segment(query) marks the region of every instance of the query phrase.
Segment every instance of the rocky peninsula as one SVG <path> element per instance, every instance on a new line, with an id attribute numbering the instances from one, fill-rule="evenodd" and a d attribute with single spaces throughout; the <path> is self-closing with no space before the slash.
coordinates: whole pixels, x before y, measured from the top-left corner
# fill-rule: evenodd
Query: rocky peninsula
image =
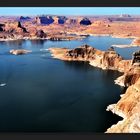
<path id="1" fill-rule="evenodd" d="M 116 114 L 122 117 L 124 119 L 115 125 L 108 129 L 106 133 L 119 133 L 128 132 L 126 133 L 140 132 L 140 124 L 139 126 L 140 120 L 140 115 L 139 111 L 140 99 L 139 101 L 140 95 L 140 51 L 138 52 L 133 53 L 133 55 L 132 60 L 125 60 L 118 54 L 116 52 L 113 47 L 109 48 L 107 51 L 103 51 L 96 49 L 91 46 L 87 45 L 83 45 L 74 49 L 60 48 L 48 48 L 51 53 L 53 58 L 54 58 L 66 61 L 85 61 L 89 62 L 90 65 L 101 68 L 104 70 L 109 70 L 107 69 L 115 70 L 119 71 L 123 73 L 123 75 L 115 80 L 115 83 L 120 85 L 121 86 L 127 87 L 126 91 L 121 97 L 117 104 L 110 105 L 107 107 L 107 111 L 111 111 Z"/>
<path id="2" fill-rule="evenodd" d="M 65 48 L 49 48 L 49 50 L 52 54 L 53 57 L 59 59 L 69 61 L 88 61 L 90 65 L 101 68 L 105 70 L 110 69 L 115 70 L 119 70 L 117 71 L 123 72 L 128 70 L 131 64 L 131 60 L 123 60 L 123 58 L 118 54 L 116 52 L 113 47 L 110 48 L 106 51 L 102 51 L 92 47 L 92 46 L 87 45 L 83 45 L 83 46 L 78 47 L 72 50 Z"/>

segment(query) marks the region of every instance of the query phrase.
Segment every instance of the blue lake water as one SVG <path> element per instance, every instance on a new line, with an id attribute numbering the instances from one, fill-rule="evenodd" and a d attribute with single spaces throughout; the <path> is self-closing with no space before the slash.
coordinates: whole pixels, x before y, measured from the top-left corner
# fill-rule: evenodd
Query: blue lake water
<path id="1" fill-rule="evenodd" d="M 63 47 L 74 48 L 84 44 L 88 44 L 101 50 L 106 50 L 113 44 L 130 44 L 132 40 L 130 39 L 122 39 L 107 37 L 88 37 L 82 40 L 68 41 L 49 41 L 37 40 L 31 41 L 25 40 L 4 42 L 0 42 L 0 83 L 6 83 L 6 85 L 0 88 L 0 131 L 16 131 L 25 132 L 29 131 L 60 132 L 104 132 L 113 124 L 118 122 L 121 118 L 111 113 L 106 111 L 106 107 L 110 104 L 115 103 L 120 99 L 120 94 L 124 93 L 125 89 L 119 86 L 114 84 L 114 80 L 123 73 L 109 70 L 105 71 L 91 66 L 86 62 L 67 62 L 51 58 L 50 53 L 46 49 L 50 47 Z M 124 49 L 116 48 L 116 51 L 126 59 L 131 59 L 132 52 L 137 50 L 140 48 L 137 47 L 133 48 L 126 48 Z M 17 56 L 9 54 L 9 49 L 18 49 L 17 48 L 31 49 L 33 53 Z"/>

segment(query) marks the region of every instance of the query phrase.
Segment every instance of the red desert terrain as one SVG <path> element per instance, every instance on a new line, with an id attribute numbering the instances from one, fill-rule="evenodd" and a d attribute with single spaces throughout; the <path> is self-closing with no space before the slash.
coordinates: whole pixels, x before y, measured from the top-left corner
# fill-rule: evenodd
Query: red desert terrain
<path id="1" fill-rule="evenodd" d="M 0 41 L 14 40 L 21 39 L 38 39 L 61 40 L 72 40 L 81 39 L 89 35 L 97 36 L 104 35 L 109 35 L 113 37 L 126 38 L 134 38 L 133 42 L 128 46 L 117 46 L 120 47 L 127 47 L 140 46 L 140 16 L 121 15 L 107 16 L 92 16 L 88 17 L 82 16 L 49 16 L 45 16 L 29 17 L 22 17 L 24 16 L 16 17 L 0 17 Z M 120 100 L 115 104 L 107 106 L 107 109 L 120 116 L 123 117 L 123 120 L 112 126 L 107 131 L 107 133 L 123 133 L 127 132 L 131 133 L 136 132 L 140 132 L 140 70 L 140 52 L 134 52 L 132 60 L 124 60 L 120 55 L 116 53 L 113 47 L 105 51 L 101 51 L 94 48 L 88 45 L 84 45 L 76 48 L 72 50 L 65 48 L 50 48 L 49 50 L 54 58 L 63 60 L 64 61 L 88 61 L 90 65 L 101 68 L 105 70 L 108 69 L 117 70 L 123 72 L 123 75 L 115 80 L 116 84 L 127 87 L 126 93 L 122 95 Z M 16 55 L 19 54 L 25 54 L 31 51 L 25 50 L 12 50 L 9 52 Z"/>

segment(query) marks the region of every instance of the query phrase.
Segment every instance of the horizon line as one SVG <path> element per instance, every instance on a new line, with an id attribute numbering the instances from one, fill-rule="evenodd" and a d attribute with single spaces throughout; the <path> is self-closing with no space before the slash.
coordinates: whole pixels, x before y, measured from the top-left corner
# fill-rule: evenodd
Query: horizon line
<path id="1" fill-rule="evenodd" d="M 72 15 L 68 14 L 49 14 L 45 13 L 47 14 L 43 13 L 45 14 L 34 14 L 36 15 L 32 14 L 24 14 L 26 15 L 22 14 L 18 14 L 6 15 L 1 15 L 0 13 L 0 16 L 5 16 L 3 17 L 10 16 L 44 16 L 42 15 L 47 16 L 47 15 L 50 16 L 48 15 L 53 16 L 113 16 L 124 15 L 128 15 L 132 16 L 130 15 L 136 16 L 140 16 L 140 14 L 126 14 L 128 13 L 122 14 L 70 14 Z"/>

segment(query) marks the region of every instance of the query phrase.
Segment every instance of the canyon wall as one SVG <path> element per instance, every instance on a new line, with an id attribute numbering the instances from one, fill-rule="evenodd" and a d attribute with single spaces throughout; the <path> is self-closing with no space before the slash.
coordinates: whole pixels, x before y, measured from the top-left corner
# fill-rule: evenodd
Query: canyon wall
<path id="1" fill-rule="evenodd" d="M 104 69 L 104 70 L 107 69 L 117 70 L 121 72 L 124 72 L 129 70 L 132 62 L 130 61 L 132 60 L 123 60 L 123 58 L 115 51 L 113 47 L 112 47 L 105 51 L 103 51 L 96 49 L 91 46 L 87 45 L 84 45 L 77 48 L 71 50 L 66 48 L 52 48 L 48 49 L 52 52 L 53 57 L 57 58 L 58 59 L 70 61 L 88 61 L 90 65 Z"/>
<path id="2" fill-rule="evenodd" d="M 112 127 L 108 129 L 106 133 L 140 133 L 140 51 L 133 53 L 133 56 L 131 66 L 129 70 L 125 72 L 123 76 L 119 77 L 118 80 L 124 86 L 128 87 L 125 93 L 126 94 L 121 95 L 121 99 L 115 104 L 110 105 L 107 107 L 107 111 L 111 111 L 116 114 L 122 117 L 123 119 L 124 120 L 120 121 L 115 125 L 111 126 Z"/>
<path id="3" fill-rule="evenodd" d="M 111 17 L 98 17 L 78 16 L 70 16 L 68 17 L 64 16 L 60 16 L 40 15 L 42 16 L 30 17 L 22 17 L 24 16 L 17 17 L 0 17 L 0 24 L 4 26 L 0 26 L 0 40 L 4 40 L 19 39 L 29 38 L 30 39 L 40 39 L 36 35 L 39 30 L 42 30 L 48 37 L 51 36 L 61 35 L 65 36 L 70 34 L 81 35 L 110 35 L 114 37 L 133 38 L 139 37 L 140 35 L 140 31 L 139 33 L 140 27 L 140 22 L 138 21 L 134 21 L 126 22 L 122 20 L 118 22 L 111 20 Z M 130 45 L 135 46 L 139 43 L 138 39 L 137 39 Z M 125 19 L 130 17 L 120 17 L 118 18 Z M 21 27 L 18 26 L 18 24 L 21 24 Z"/>
<path id="4" fill-rule="evenodd" d="M 133 53 L 133 55 L 132 60 L 125 60 L 118 54 L 116 52 L 113 47 L 110 48 L 106 51 L 101 51 L 92 47 L 92 46 L 87 45 L 83 45 L 83 46 L 70 50 L 66 48 L 52 48 L 48 49 L 52 52 L 52 56 L 55 58 L 68 61 L 88 61 L 90 65 L 101 68 L 104 70 L 108 70 L 108 69 L 120 71 L 120 72 L 124 73 L 122 76 L 118 77 L 115 81 L 115 83 L 121 86 L 128 87 L 131 85 L 135 84 L 140 77 L 140 51 Z"/>
<path id="5" fill-rule="evenodd" d="M 107 107 L 107 111 L 111 111 L 116 114 L 122 117 L 123 119 L 123 120 L 118 122 L 117 124 L 113 125 L 108 129 L 107 129 L 106 133 L 140 133 L 140 78 L 139 78 L 136 83 L 129 86 L 125 93 L 126 94 L 121 95 L 121 99 L 115 104 L 110 105 Z"/>
<path id="6" fill-rule="evenodd" d="M 115 51 L 112 47 L 106 51 L 101 51 L 94 48 L 88 45 L 84 45 L 82 46 L 71 50 L 66 48 L 52 48 L 48 49 L 51 51 L 53 57 L 59 59 L 67 61 L 87 61 L 93 66 L 101 68 L 105 70 L 109 69 L 116 70 L 123 72 L 124 74 L 120 77 L 115 80 L 115 83 L 121 85 L 119 86 L 123 86 L 128 87 L 126 91 L 122 96 L 121 94 L 121 99 L 115 104 L 110 105 L 107 107 L 107 111 L 111 111 L 116 114 L 122 117 L 124 119 L 116 124 L 111 126 L 111 128 L 107 129 L 106 133 L 139 133 L 140 131 L 140 51 L 133 53 L 133 55 L 132 60 L 123 60 L 123 58 L 118 54 Z"/>

